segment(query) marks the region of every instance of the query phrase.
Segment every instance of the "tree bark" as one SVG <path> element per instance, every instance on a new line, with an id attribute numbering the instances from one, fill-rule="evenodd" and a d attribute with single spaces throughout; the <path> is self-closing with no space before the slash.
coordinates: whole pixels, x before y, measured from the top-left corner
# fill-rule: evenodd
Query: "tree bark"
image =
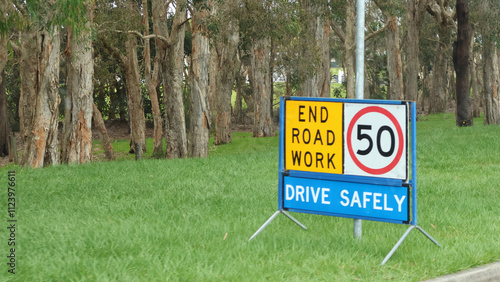
<path id="1" fill-rule="evenodd" d="M 208 157 L 209 141 L 210 119 L 210 113 L 208 97 L 208 87 L 209 89 L 208 72 L 210 55 L 209 50 L 209 41 L 207 37 L 203 35 L 203 31 L 199 23 L 206 17 L 207 11 L 203 10 L 201 6 L 195 6 L 192 21 L 192 51 L 191 56 L 192 60 L 191 67 L 191 103 L 190 130 L 189 157 Z"/>
<path id="2" fill-rule="evenodd" d="M 271 40 L 267 36 L 253 41 L 251 52 L 252 68 L 254 72 L 253 90 L 255 103 L 254 110 L 254 118 L 253 137 L 264 137 L 273 136 L 272 118 L 271 111 L 271 99 L 270 101 L 271 93 L 271 80 L 269 75 L 270 67 L 270 48 Z"/>
<path id="3" fill-rule="evenodd" d="M 215 81 L 214 94 L 216 123 L 214 144 L 217 145 L 229 143 L 232 141 L 231 128 L 230 130 L 231 120 L 231 99 L 234 80 L 235 62 L 236 53 L 239 40 L 239 30 L 237 22 L 232 18 L 227 24 L 226 28 L 227 30 L 223 38 L 219 38 L 214 42 L 215 46 L 214 45 L 215 52 L 211 55 L 215 56 L 214 60 L 216 61 L 215 68 L 210 72 L 213 74 Z"/>
<path id="4" fill-rule="evenodd" d="M 354 0 L 348 0 L 346 8 L 347 9 L 346 16 L 346 31 L 344 44 L 345 48 L 345 66 L 346 70 L 345 76 L 347 84 L 346 94 L 346 98 L 355 99 L 355 54 L 356 22 L 356 16 L 355 12 L 356 10 Z"/>
<path id="5" fill-rule="evenodd" d="M 44 31 L 25 31 L 21 36 L 21 49 L 20 68 L 21 78 L 20 117 L 21 133 L 24 144 L 24 153 L 20 165 L 38 168 L 47 165 L 59 164 L 58 131 L 59 106 L 60 100 L 58 91 L 59 83 L 59 65 L 60 41 L 59 26 L 54 26 L 52 32 Z"/>
<path id="6" fill-rule="evenodd" d="M 139 68 L 136 45 L 137 45 L 137 38 L 133 35 L 128 35 L 128 38 L 126 42 L 126 57 L 121 56 L 125 74 L 126 77 L 127 101 L 129 115 L 130 133 L 131 131 L 130 140 L 130 153 L 136 153 L 137 144 L 138 142 L 144 153 L 146 151 L 145 132 L 145 120 L 143 106 Z"/>
<path id="7" fill-rule="evenodd" d="M 111 141 L 108 135 L 102 116 L 101 112 L 100 112 L 95 104 L 93 104 L 93 118 L 94 124 L 100 135 L 100 138 L 102 142 L 106 157 L 107 160 L 110 161 L 114 160 L 115 158 L 114 150 L 111 144 Z"/>
<path id="8" fill-rule="evenodd" d="M 233 114 L 234 119 L 235 118 L 237 123 L 241 123 L 243 120 L 243 98 L 246 81 L 246 73 L 244 70 L 244 66 L 241 60 L 241 58 L 238 54 L 237 59 L 237 65 L 235 75 L 236 96 Z"/>
<path id="9" fill-rule="evenodd" d="M 9 136 L 11 131 L 10 127 L 7 103 L 7 99 L 5 87 L 5 68 L 8 54 L 6 40 L 3 36 L 0 39 L 0 156 L 4 156 L 9 154 Z"/>
<path id="10" fill-rule="evenodd" d="M 473 124 L 472 112 L 470 108 L 470 75 L 469 58 L 470 42 L 471 40 L 469 22 L 469 9 L 467 0 L 457 0 L 456 7 L 457 13 L 458 29 L 457 40 L 453 46 L 453 59 L 456 75 L 456 93 L 457 97 L 456 116 L 456 122 L 457 126 L 472 126 Z"/>
<path id="11" fill-rule="evenodd" d="M 429 112 L 434 113 L 445 112 L 448 98 L 448 87 L 447 83 L 448 77 L 447 78 L 449 59 L 449 46 L 451 42 L 451 36 L 452 26 L 446 24 L 442 24 L 439 28 L 439 40 L 436 44 L 435 54 L 436 58 L 434 61 L 432 71 L 432 83 Z"/>
<path id="12" fill-rule="evenodd" d="M 159 53 L 157 51 L 154 61 L 154 69 L 152 70 L 150 43 L 150 38 L 144 40 L 144 50 L 145 78 L 146 86 L 151 102 L 152 112 L 154 125 L 153 134 L 153 156 L 158 157 L 163 155 L 162 138 L 163 140 L 163 125 L 157 91 L 156 89 L 159 83 L 159 65 L 158 61 L 159 57 Z M 147 10 L 148 5 L 147 0 L 142 0 L 143 12 L 143 17 L 144 35 L 149 36 L 149 16 Z"/>
<path id="13" fill-rule="evenodd" d="M 483 72 L 483 84 L 484 106 L 485 115 L 484 124 L 500 124 L 500 80 L 499 61 L 497 48 L 495 43 L 489 40 L 485 40 L 483 44 L 483 59 L 484 63 Z"/>
<path id="14" fill-rule="evenodd" d="M 180 25 L 186 18 L 186 7 L 182 8 L 182 4 L 178 3 L 177 9 L 183 9 L 176 11 L 176 16 L 179 12 L 178 23 L 179 27 L 175 36 L 175 43 L 167 45 L 162 71 L 163 73 L 163 84 L 165 92 L 164 98 L 165 118 L 166 156 L 168 159 L 177 158 L 183 158 L 187 157 L 187 143 L 186 126 L 183 99 L 183 94 L 184 44 L 185 30 L 184 25 Z"/>
<path id="15" fill-rule="evenodd" d="M 481 111 L 481 99 L 479 91 L 479 74 L 478 65 L 476 62 L 475 57 L 476 57 L 471 47 L 470 55 L 471 53 L 470 65 L 471 77 L 471 81 L 472 103 L 472 113 L 473 117 L 480 117 Z M 471 39 L 471 45 L 473 45 L 473 41 Z"/>
<path id="16" fill-rule="evenodd" d="M 309 19 L 308 18 L 307 32 L 312 38 L 313 44 L 305 49 L 305 58 L 318 58 L 318 63 L 314 67 L 311 74 L 306 78 L 301 87 L 302 96 L 315 97 L 330 97 L 330 81 L 331 77 L 330 70 L 330 52 L 329 48 L 330 26 L 328 19 L 322 15 L 327 8 L 326 6 L 326 2 L 321 4 L 313 1 L 303 1 L 304 7 L 307 11 Z M 316 50 L 317 54 L 313 54 Z"/>
<path id="17" fill-rule="evenodd" d="M 88 21 L 86 24 L 86 30 L 80 31 L 80 36 L 76 36 L 70 26 L 68 33 L 68 45 L 66 54 L 68 59 L 67 88 L 67 94 L 65 103 L 64 126 L 64 131 L 62 143 L 62 163 L 86 163 L 92 161 L 92 133 L 93 95 L 93 77 L 94 69 L 92 51 L 92 42 L 90 38 L 90 31 L 93 11 L 93 7 L 89 4 L 87 15 Z"/>
<path id="18" fill-rule="evenodd" d="M 404 100 L 403 81 L 403 68 L 401 56 L 399 34 L 399 29 L 397 20 L 397 16 L 387 16 L 388 26 L 385 38 L 386 42 L 387 58 L 387 70 L 389 78 L 389 90 L 387 93 L 387 100 Z"/>
<path id="19" fill-rule="evenodd" d="M 183 99 L 183 68 L 185 27 L 187 6 L 187 0 L 179 0 L 176 4 L 176 9 L 172 24 L 168 24 L 167 19 L 168 8 L 169 2 L 158 0 L 154 0 L 152 4 L 153 6 L 153 27 L 155 34 L 162 36 L 163 39 L 156 39 L 156 43 L 157 51 L 160 55 L 160 64 L 164 94 L 165 122 L 164 127 L 164 131 L 166 142 L 166 158 L 183 158 L 187 157 L 187 141 L 186 126 Z"/>
<path id="20" fill-rule="evenodd" d="M 418 83 L 419 61 L 419 49 L 420 29 L 422 25 L 423 17 L 427 0 L 407 0 L 407 55 L 406 60 L 407 64 L 406 85 L 405 90 L 406 88 L 406 100 L 417 101 L 418 93 Z"/>

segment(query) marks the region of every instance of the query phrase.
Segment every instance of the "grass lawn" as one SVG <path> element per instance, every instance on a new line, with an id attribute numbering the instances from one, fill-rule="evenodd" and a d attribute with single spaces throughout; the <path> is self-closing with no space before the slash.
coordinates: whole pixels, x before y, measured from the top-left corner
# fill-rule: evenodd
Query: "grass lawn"
<path id="1" fill-rule="evenodd" d="M 363 221 L 363 237 L 361 243 L 353 239 L 353 220 L 349 219 L 294 213 L 295 217 L 309 228 L 305 231 L 281 215 L 250 243 L 247 239 L 277 210 L 278 158 L 278 137 L 256 139 L 245 133 L 233 134 L 233 144 L 212 147 L 209 158 L 199 159 L 133 161 L 133 156 L 124 154 L 122 160 L 114 162 L 97 162 L 86 165 L 63 165 L 41 169 L 22 169 L 11 165 L 0 169 L 4 190 L 0 197 L 3 226 L 0 230 L 0 281 L 261 281 L 350 281 L 355 280 L 378 281 L 388 280 L 419 281 L 500 260 L 500 126 L 482 126 L 482 119 L 476 119 L 474 128 L 457 128 L 452 114 L 421 116 L 418 125 L 418 223 L 444 247 L 440 248 L 414 229 L 384 267 L 379 265 L 408 227 L 386 223 Z M 7 183 L 7 171 L 16 169 L 16 275 L 8 274 Z"/>

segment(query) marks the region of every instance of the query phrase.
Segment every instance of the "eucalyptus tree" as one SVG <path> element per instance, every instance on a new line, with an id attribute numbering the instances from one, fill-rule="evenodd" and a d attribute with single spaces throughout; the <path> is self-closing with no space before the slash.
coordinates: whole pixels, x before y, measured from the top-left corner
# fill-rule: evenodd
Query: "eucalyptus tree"
<path id="1" fill-rule="evenodd" d="M 240 11 L 241 1 L 213 1 L 211 4 L 212 13 L 209 25 L 211 41 L 210 60 L 210 91 L 209 95 L 212 107 L 213 118 L 215 119 L 215 133 L 214 144 L 218 145 L 232 142 L 231 123 L 231 99 L 235 73 L 235 65 L 238 46 L 240 39 L 238 12 Z"/>
<path id="2" fill-rule="evenodd" d="M 373 0 L 382 12 L 387 28 L 385 32 L 386 55 L 387 61 L 387 71 L 389 82 L 386 99 L 396 100 L 394 99 L 403 100 L 404 98 L 403 71 L 403 67 L 401 49 L 400 34 L 401 30 L 398 18 L 402 18 L 404 10 L 403 3 L 393 0 L 387 1 Z"/>
<path id="3" fill-rule="evenodd" d="M 84 28 L 80 30 L 75 30 L 72 26 L 68 26 L 67 47 L 65 53 L 68 60 L 67 65 L 67 93 L 65 101 L 64 124 L 62 143 L 61 157 L 63 163 L 83 163 L 90 162 L 92 158 L 92 127 L 91 129 L 93 110 L 93 77 L 94 71 L 92 42 L 91 38 L 94 4 L 90 1 L 84 2 L 86 10 L 86 20 Z"/>
<path id="4" fill-rule="evenodd" d="M 330 2 L 332 19 L 331 24 L 332 29 L 337 36 L 342 41 L 344 48 L 343 64 L 345 67 L 345 72 L 347 85 L 346 96 L 348 98 L 355 98 L 355 41 L 356 19 L 356 4 L 355 0 L 334 0 Z"/>
<path id="5" fill-rule="evenodd" d="M 21 34 L 19 48 L 20 57 L 21 93 L 19 109 L 21 137 L 24 142 L 24 153 L 21 160 L 21 165 L 35 168 L 59 163 L 59 146 L 57 136 L 60 97 L 58 92 L 59 80 L 60 27 L 56 24 L 49 29 L 45 28 L 45 23 L 51 20 L 57 12 L 54 1 L 47 1 L 39 4 L 35 9 L 39 14 L 38 21 L 30 22 L 26 28 Z M 16 3 L 18 10 L 25 17 L 33 16 L 27 4 Z"/>
<path id="6" fill-rule="evenodd" d="M 274 22 L 276 18 L 272 10 L 278 4 L 273 1 L 245 0 L 243 1 L 246 11 L 241 17 L 240 24 L 241 33 L 246 37 L 245 40 L 249 42 L 250 48 L 249 52 L 250 56 L 252 75 L 254 110 L 254 116 L 253 137 L 260 137 L 273 136 L 272 111 L 272 91 L 271 48 L 272 32 L 276 26 Z"/>
<path id="7" fill-rule="evenodd" d="M 184 109 L 183 94 L 184 48 L 185 24 L 188 22 L 187 17 L 187 8 L 188 4 L 187 0 L 168 1 L 156 0 L 152 0 L 153 29 L 155 41 L 156 51 L 159 55 L 159 62 L 164 93 L 163 98 L 165 113 L 164 133 L 166 141 L 166 158 L 184 158 L 188 156 L 186 126 Z"/>
<path id="8" fill-rule="evenodd" d="M 432 77 L 430 103 L 429 111 L 435 113 L 444 112 L 447 106 L 449 89 L 447 80 L 447 76 L 451 57 L 451 45 L 453 34 L 456 30 L 455 15 L 456 11 L 453 6 L 454 1 L 450 0 L 440 1 L 428 0 L 427 10 L 433 17 L 436 21 L 437 25 L 437 39 L 434 54 L 434 60 L 432 66 Z"/>
<path id="9" fill-rule="evenodd" d="M 480 16 L 479 25 L 479 31 L 481 34 L 482 45 L 483 71 L 483 85 L 484 107 L 485 116 L 484 123 L 487 124 L 500 124 L 500 64 L 499 60 L 500 34 L 500 4 L 498 1 L 486 0 L 482 0 L 475 6 L 479 11 Z"/>
<path id="10" fill-rule="evenodd" d="M 10 128 L 8 111 L 7 102 L 7 98 L 5 84 L 5 67 L 7 62 L 8 54 L 7 45 L 7 41 L 6 37 L 2 36 L 0 38 L 0 156 L 3 156 L 9 154 L 9 144 Z"/>
<path id="11" fill-rule="evenodd" d="M 7 15 L 3 9 L 0 24 L 2 36 L 13 30 L 20 33 L 19 38 L 9 43 L 12 48 L 19 56 L 21 83 L 21 92 L 19 106 L 20 130 L 24 153 L 20 163 L 24 166 L 39 167 L 46 165 L 58 164 L 60 160 L 58 136 L 59 102 L 60 35 L 61 25 L 70 26 L 78 31 L 86 21 L 84 14 L 86 10 L 85 1 L 59 1 L 55 0 L 41 1 L 25 1 L 11 0 L 2 2 L 2 8 L 6 8 L 9 14 Z"/>
<path id="12" fill-rule="evenodd" d="M 328 1 L 324 0 L 300 0 L 300 5 L 303 17 L 303 36 L 301 40 L 305 45 L 301 55 L 309 59 L 314 58 L 315 65 L 312 69 L 310 74 L 306 75 L 305 79 L 302 84 L 301 91 L 303 96 L 320 97 L 330 97 L 330 83 L 331 79 L 330 66 L 330 50 L 329 46 L 330 40 L 330 26 L 328 12 Z"/>
<path id="13" fill-rule="evenodd" d="M 10 27 L 8 20 L 9 15 L 12 14 L 13 7 L 10 4 L 9 6 L 7 1 L 2 1 L 0 4 L 0 74 L 0 156 L 9 154 L 9 142 L 10 128 L 5 85 L 5 69 L 8 58 L 8 35 Z"/>
<path id="14" fill-rule="evenodd" d="M 457 96 L 456 117 L 456 122 L 457 126 L 473 126 L 473 121 L 470 103 L 470 62 L 469 58 L 470 54 L 471 28 L 469 22 L 469 8 L 467 0 L 457 0 L 456 5 L 456 9 L 458 26 L 457 39 L 453 45 L 453 61 L 456 74 L 456 92 Z"/>
<path id="15" fill-rule="evenodd" d="M 144 72 L 146 87 L 150 98 L 153 118 L 154 125 L 153 134 L 153 156 L 157 157 L 163 155 L 163 122 L 159 102 L 157 90 L 159 83 L 159 53 L 155 52 L 154 62 L 151 62 L 150 26 L 149 23 L 150 19 L 149 2 L 151 1 L 142 0 L 142 18 L 144 37 L 144 66 L 145 74 Z"/>
<path id="16" fill-rule="evenodd" d="M 406 0 L 406 17 L 407 31 L 406 54 L 406 72 L 405 99 L 410 100 L 417 101 L 418 93 L 418 78 L 420 69 L 419 64 L 419 46 L 421 26 L 422 26 L 424 15 L 426 11 L 428 0 Z"/>
<path id="17" fill-rule="evenodd" d="M 188 152 L 190 157 L 204 157 L 208 156 L 210 121 L 210 107 L 208 97 L 209 84 L 208 77 L 208 72 L 210 56 L 209 49 L 209 40 L 207 36 L 206 25 L 207 18 L 210 12 L 208 8 L 207 1 L 201 0 L 193 1 L 193 6 L 191 10 L 193 16 L 191 21 L 192 27 L 192 33 L 191 72 L 190 76 L 191 80 L 191 109 Z"/>

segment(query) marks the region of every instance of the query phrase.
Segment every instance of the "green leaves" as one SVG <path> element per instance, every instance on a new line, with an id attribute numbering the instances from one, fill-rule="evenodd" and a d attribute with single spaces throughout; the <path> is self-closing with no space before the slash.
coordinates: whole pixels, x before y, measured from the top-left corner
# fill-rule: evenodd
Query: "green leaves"
<path id="1" fill-rule="evenodd" d="M 2 12 L 0 15 L 0 35 L 4 35 L 13 29 L 19 31 L 35 29 L 42 30 L 50 30 L 55 26 L 65 25 L 71 27 L 77 33 L 85 29 L 85 25 L 88 19 L 85 16 L 89 6 L 94 4 L 91 0 L 49 0 L 51 1 L 32 0 L 20 1 L 10 0 L 4 8 L 2 5 Z"/>
<path id="2" fill-rule="evenodd" d="M 52 10 L 56 13 L 50 22 L 50 27 L 54 24 L 70 26 L 77 35 L 81 30 L 86 30 L 85 25 L 88 20 L 86 17 L 86 13 L 89 5 L 92 5 L 90 0 L 59 0 L 54 6 Z"/>

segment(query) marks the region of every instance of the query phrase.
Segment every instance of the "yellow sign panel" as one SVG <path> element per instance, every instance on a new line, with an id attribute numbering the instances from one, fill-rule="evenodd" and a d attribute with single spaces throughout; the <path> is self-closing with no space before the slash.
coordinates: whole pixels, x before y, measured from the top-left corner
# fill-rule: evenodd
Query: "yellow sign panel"
<path id="1" fill-rule="evenodd" d="M 339 174 L 343 174 L 343 144 L 342 140 L 343 136 L 343 103 L 336 102 L 287 100 L 285 108 L 285 170 L 296 170 L 312 172 L 332 173 Z"/>

